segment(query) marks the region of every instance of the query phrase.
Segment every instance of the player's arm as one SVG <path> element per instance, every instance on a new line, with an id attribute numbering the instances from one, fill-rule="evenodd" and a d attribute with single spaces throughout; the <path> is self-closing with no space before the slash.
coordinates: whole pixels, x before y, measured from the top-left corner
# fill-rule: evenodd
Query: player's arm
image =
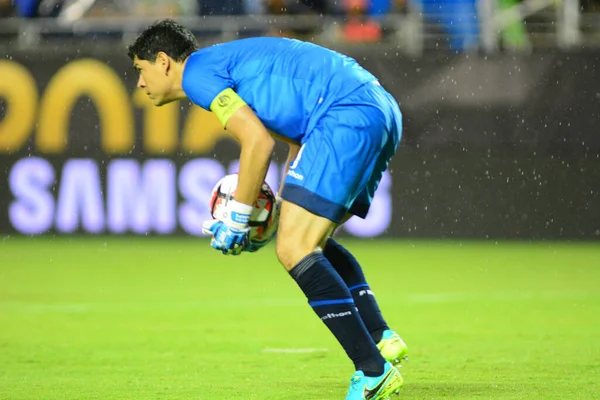
<path id="1" fill-rule="evenodd" d="M 221 121 L 228 132 L 241 144 L 239 179 L 235 197 L 235 201 L 249 205 L 254 204 L 266 176 L 271 156 L 275 142 L 264 125 L 249 106 L 231 89 L 227 89 L 219 94 L 211 105 L 211 109 Z M 227 98 L 227 102 L 222 100 Z"/>

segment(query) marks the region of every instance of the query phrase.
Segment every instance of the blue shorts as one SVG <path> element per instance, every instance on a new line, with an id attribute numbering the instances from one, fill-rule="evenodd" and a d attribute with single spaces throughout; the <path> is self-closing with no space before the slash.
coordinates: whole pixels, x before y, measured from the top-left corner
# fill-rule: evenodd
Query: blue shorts
<path id="1" fill-rule="evenodd" d="M 313 130 L 304 136 L 299 154 L 290 166 L 281 196 L 286 200 L 298 205 L 313 213 L 340 224 L 347 212 L 365 218 L 368 212 L 373 196 L 386 169 L 399 144 L 402 131 L 402 118 L 398 104 L 394 98 L 377 83 L 373 82 L 362 86 L 340 101 L 334 104 L 319 121 Z"/>

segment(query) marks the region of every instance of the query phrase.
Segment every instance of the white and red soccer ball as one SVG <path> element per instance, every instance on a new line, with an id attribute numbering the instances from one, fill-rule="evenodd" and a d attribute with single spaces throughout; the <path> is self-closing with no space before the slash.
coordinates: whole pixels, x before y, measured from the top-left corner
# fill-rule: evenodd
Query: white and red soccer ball
<path id="1" fill-rule="evenodd" d="M 262 242 L 270 240 L 277 230 L 278 222 L 278 215 L 276 215 L 276 198 L 272 190 L 268 184 L 264 182 L 251 214 L 249 222 L 250 230 L 250 238 L 251 242 Z M 238 174 L 227 175 L 217 182 L 212 191 L 211 198 L 209 206 L 212 217 L 219 220 L 226 207 L 227 202 L 233 200 L 238 182 Z"/>

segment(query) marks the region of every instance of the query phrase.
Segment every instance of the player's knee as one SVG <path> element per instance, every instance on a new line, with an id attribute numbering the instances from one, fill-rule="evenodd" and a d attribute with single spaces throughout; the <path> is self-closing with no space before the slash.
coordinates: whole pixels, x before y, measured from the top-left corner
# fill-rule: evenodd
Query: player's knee
<path id="1" fill-rule="evenodd" d="M 288 271 L 289 271 L 301 261 L 305 257 L 316 250 L 323 249 L 329 236 L 326 236 L 319 240 L 312 240 L 305 238 L 295 237 L 292 235 L 286 237 L 278 236 L 276 244 L 276 253 L 279 260 L 283 267 Z"/>
<path id="2" fill-rule="evenodd" d="M 290 247 L 285 241 L 278 237 L 276 244 L 276 255 L 280 263 L 288 272 L 291 268 L 289 266 L 291 256 L 290 253 Z"/>
<path id="3" fill-rule="evenodd" d="M 334 225 L 331 221 L 317 215 L 313 214 L 297 205 L 284 201 L 282 206 L 277 237 L 276 253 L 281 264 L 289 271 L 299 262 L 310 253 L 314 252 L 331 233 L 333 229 Z"/>
<path id="4" fill-rule="evenodd" d="M 299 242 L 291 238 L 283 238 L 278 235 L 276 246 L 276 254 L 280 262 L 285 269 L 289 272 L 303 258 L 314 251 L 316 246 L 301 242 Z"/>
<path id="5" fill-rule="evenodd" d="M 324 249 L 328 239 L 331 235 L 326 235 L 328 236 L 325 236 L 320 240 L 318 244 L 318 248 L 323 249 Z"/>

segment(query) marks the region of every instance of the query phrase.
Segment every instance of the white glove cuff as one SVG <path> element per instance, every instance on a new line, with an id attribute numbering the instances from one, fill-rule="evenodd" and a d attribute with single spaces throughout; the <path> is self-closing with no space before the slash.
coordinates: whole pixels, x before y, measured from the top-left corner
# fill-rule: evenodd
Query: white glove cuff
<path id="1" fill-rule="evenodd" d="M 227 205 L 228 218 L 235 226 L 240 228 L 244 228 L 248 225 L 251 213 L 254 207 L 249 205 L 239 202 L 235 200 L 230 200 Z"/>

